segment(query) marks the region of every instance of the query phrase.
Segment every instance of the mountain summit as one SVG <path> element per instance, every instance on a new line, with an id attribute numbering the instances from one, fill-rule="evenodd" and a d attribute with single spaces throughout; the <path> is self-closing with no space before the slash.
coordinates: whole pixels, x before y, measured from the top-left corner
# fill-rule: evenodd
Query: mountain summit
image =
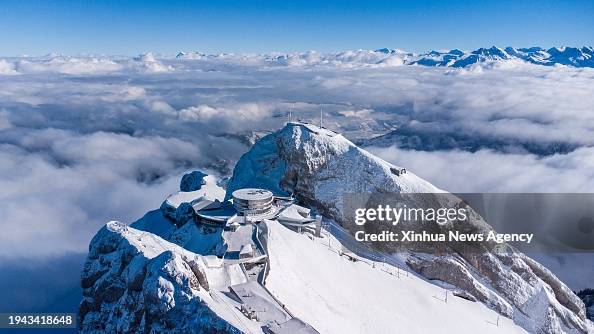
<path id="1" fill-rule="evenodd" d="M 185 177 L 180 192 L 169 196 L 160 209 L 152 211 L 129 226 L 116 222 L 109 222 L 92 240 L 82 276 L 83 300 L 80 305 L 79 324 L 81 332 L 246 333 L 375 333 L 392 332 L 418 333 L 437 332 L 477 333 L 587 333 L 593 329 L 581 300 L 544 267 L 522 254 L 476 253 L 453 248 L 442 256 L 413 252 L 397 257 L 387 249 L 375 249 L 356 242 L 349 233 L 349 222 L 343 216 L 342 194 L 350 192 L 375 193 L 444 193 L 428 182 L 401 167 L 390 164 L 358 147 L 338 133 L 310 124 L 291 122 L 282 129 L 259 140 L 238 162 L 224 194 L 214 177 L 194 172 Z M 469 223 L 468 228 L 490 228 L 479 217 Z"/>

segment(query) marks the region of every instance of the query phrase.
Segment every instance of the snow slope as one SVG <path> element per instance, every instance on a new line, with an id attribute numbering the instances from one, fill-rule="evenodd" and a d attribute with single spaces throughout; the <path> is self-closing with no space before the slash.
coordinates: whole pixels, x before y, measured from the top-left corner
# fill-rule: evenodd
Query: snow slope
<path id="1" fill-rule="evenodd" d="M 481 304 L 449 295 L 447 303 L 443 299 L 445 290 L 411 274 L 396 276 L 397 268 L 378 264 L 375 268 L 368 262 L 352 262 L 339 255 L 342 245 L 330 235 L 314 241 L 306 235 L 296 233 L 275 222 L 267 222 L 268 234 L 267 242 L 271 269 L 265 286 L 287 309 L 322 333 L 381 333 L 388 329 L 395 332 L 422 333 L 440 330 L 449 333 L 499 332 L 504 328 L 507 333 L 526 333 L 508 319 L 500 318 L 497 327 L 498 315 Z M 228 297 L 229 286 L 247 282 L 238 266 L 226 266 L 210 257 L 198 255 L 153 234 L 132 228 L 117 222 L 109 222 L 93 239 L 82 277 L 84 297 L 80 307 L 81 333 L 154 331 L 168 333 L 182 332 L 205 333 L 261 333 L 261 323 L 247 319 L 240 311 L 237 303 Z M 427 321 L 427 314 L 431 314 L 431 321 Z"/>
<path id="2" fill-rule="evenodd" d="M 339 254 L 341 247 L 339 241 L 330 236 L 323 239 L 313 241 L 305 235 L 300 235 L 278 224 L 269 224 L 270 235 L 268 241 L 271 265 L 267 286 L 293 313 L 313 326 L 322 333 L 451 333 L 467 334 L 482 333 L 527 333 L 507 318 L 500 317 L 499 326 L 492 324 L 497 322 L 498 314 L 479 303 L 450 295 L 445 303 L 445 290 L 411 274 L 407 276 L 403 273 L 398 277 L 384 272 L 378 262 L 376 268 L 363 261 L 354 262 Z M 328 237 L 330 241 L 332 248 L 328 248 Z"/>

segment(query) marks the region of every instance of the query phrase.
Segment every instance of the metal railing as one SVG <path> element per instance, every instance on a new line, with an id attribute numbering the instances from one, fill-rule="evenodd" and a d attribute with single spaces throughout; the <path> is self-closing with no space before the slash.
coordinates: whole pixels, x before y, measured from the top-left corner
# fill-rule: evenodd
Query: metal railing
<path id="1" fill-rule="evenodd" d="M 337 223 L 331 220 L 323 220 L 322 225 L 322 234 L 331 235 L 339 241 L 342 246 L 357 256 L 357 260 L 364 262 L 375 268 L 377 262 L 385 265 L 384 266 L 381 270 L 389 274 L 400 277 L 400 271 L 404 271 L 405 275 L 409 277 L 409 272 L 408 268 L 404 267 L 401 262 L 394 258 L 378 251 L 365 244 L 358 241 L 347 231 Z M 396 268 L 396 273 L 390 272 L 385 266 L 388 265 Z M 370 263 L 364 260 L 366 259 L 374 261 Z"/>

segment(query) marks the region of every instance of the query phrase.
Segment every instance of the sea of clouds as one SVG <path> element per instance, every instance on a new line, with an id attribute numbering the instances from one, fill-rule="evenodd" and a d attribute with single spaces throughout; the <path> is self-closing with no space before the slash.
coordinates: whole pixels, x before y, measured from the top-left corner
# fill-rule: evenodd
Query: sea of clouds
<path id="1" fill-rule="evenodd" d="M 91 237 L 108 220 L 131 222 L 159 206 L 166 195 L 177 190 L 181 174 L 194 168 L 223 176 L 231 174 L 234 162 L 246 151 L 256 136 L 280 128 L 289 117 L 318 123 L 320 109 L 324 110 L 324 125 L 359 143 L 406 125 L 429 127 L 444 132 L 475 134 L 485 140 L 506 138 L 516 142 L 567 143 L 576 148 L 570 152 L 543 156 L 508 148 L 504 151 L 485 149 L 471 152 L 462 147 L 434 152 L 388 147 L 369 147 L 371 151 L 389 161 L 405 167 L 445 190 L 457 192 L 590 192 L 594 186 L 594 69 L 559 66 L 546 67 L 514 61 L 480 64 L 460 69 L 404 65 L 398 54 L 388 56 L 368 51 L 352 51 L 331 56 L 310 52 L 295 56 L 229 55 L 209 56 L 196 54 L 175 58 L 145 54 L 134 58 L 98 56 L 60 56 L 0 58 L 0 263 L 53 259 L 85 253 Z"/>

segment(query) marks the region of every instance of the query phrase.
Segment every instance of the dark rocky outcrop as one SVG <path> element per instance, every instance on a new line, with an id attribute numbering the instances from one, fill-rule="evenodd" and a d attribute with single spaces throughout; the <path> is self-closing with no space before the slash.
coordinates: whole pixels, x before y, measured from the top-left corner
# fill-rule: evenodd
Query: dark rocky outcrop
<path id="1" fill-rule="evenodd" d="M 83 299 L 79 307 L 79 332 L 84 333 L 240 333 L 240 331 L 216 314 L 205 302 L 209 285 L 201 258 L 163 240 L 156 241 L 157 236 L 149 236 L 139 231 L 116 222 L 110 222 L 98 232 L 91 242 L 88 256 L 82 275 Z"/>

